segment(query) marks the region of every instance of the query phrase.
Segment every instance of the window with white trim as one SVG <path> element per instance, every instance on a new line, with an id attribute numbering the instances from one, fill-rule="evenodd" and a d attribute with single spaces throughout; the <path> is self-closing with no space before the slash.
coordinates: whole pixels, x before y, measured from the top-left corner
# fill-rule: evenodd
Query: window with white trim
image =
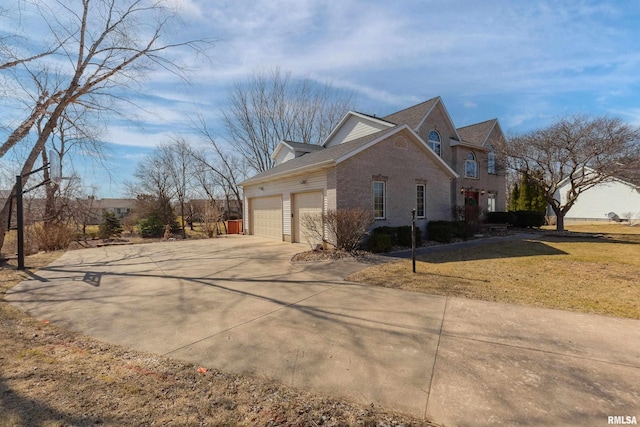
<path id="1" fill-rule="evenodd" d="M 489 152 L 487 156 L 488 162 L 488 170 L 487 170 L 489 174 L 496 174 L 496 162 L 495 153 L 493 147 L 491 147 L 491 151 Z"/>
<path id="2" fill-rule="evenodd" d="M 487 212 L 495 212 L 496 210 L 496 194 L 490 193 L 489 192 L 487 199 Z"/>
<path id="3" fill-rule="evenodd" d="M 383 219 L 386 217 L 385 206 L 385 181 L 373 181 L 373 201 L 374 219 Z"/>
<path id="4" fill-rule="evenodd" d="M 416 218 L 424 218 L 426 214 L 425 215 L 426 208 L 425 210 L 426 200 L 426 188 L 425 184 L 416 184 Z"/>
<path id="5" fill-rule="evenodd" d="M 465 173 L 464 171 L 465 178 L 478 178 L 478 165 L 475 154 L 473 152 L 469 152 L 465 161 Z"/>
<path id="6" fill-rule="evenodd" d="M 438 132 L 434 130 L 430 130 L 428 137 L 428 144 L 431 149 L 439 156 L 441 156 L 441 140 L 440 136 Z"/>

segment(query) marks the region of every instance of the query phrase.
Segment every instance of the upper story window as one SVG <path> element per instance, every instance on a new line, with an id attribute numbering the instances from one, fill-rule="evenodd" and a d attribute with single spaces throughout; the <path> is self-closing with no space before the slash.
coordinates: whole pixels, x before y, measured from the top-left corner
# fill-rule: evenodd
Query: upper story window
<path id="1" fill-rule="evenodd" d="M 496 174 L 496 159 L 494 149 L 492 145 L 491 150 L 488 154 L 488 170 L 487 170 L 489 174 Z"/>
<path id="2" fill-rule="evenodd" d="M 431 149 L 439 156 L 441 156 L 441 140 L 440 136 L 438 132 L 434 130 L 433 130 L 429 132 L 428 140 L 428 144 Z"/>
<path id="3" fill-rule="evenodd" d="M 468 152 L 465 162 L 465 175 L 464 173 L 465 178 L 478 178 L 478 165 L 475 154 L 472 152 Z"/>

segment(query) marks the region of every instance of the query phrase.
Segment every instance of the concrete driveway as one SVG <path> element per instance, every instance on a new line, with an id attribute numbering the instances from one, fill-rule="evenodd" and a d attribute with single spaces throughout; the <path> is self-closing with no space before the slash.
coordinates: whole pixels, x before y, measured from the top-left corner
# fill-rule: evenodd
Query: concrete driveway
<path id="1" fill-rule="evenodd" d="M 69 252 L 48 267 L 14 288 L 5 298 L 34 316 L 109 342 L 185 360 L 203 366 L 240 373 L 266 375 L 287 384 L 364 403 L 379 405 L 448 425 L 607 425 L 609 416 L 634 416 L 640 419 L 640 321 L 412 293 L 344 282 L 341 278 L 368 265 L 345 261 L 293 265 L 288 261 L 294 253 L 306 250 L 306 246 L 286 244 L 251 236 L 232 236 L 219 239 L 111 247 Z"/>

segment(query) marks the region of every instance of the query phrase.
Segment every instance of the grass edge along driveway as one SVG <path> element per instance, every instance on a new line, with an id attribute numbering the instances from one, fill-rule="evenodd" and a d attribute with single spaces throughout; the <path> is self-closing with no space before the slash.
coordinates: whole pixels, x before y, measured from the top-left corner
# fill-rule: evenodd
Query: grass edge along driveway
<path id="1" fill-rule="evenodd" d="M 477 247 L 464 248 L 428 254 L 417 258 L 416 273 L 412 273 L 410 260 L 397 261 L 376 266 L 348 276 L 347 280 L 374 285 L 440 295 L 575 311 L 588 313 L 640 319 L 640 240 L 638 235 L 608 235 L 568 237 L 555 237 L 542 235 L 523 240 L 490 243 Z"/>

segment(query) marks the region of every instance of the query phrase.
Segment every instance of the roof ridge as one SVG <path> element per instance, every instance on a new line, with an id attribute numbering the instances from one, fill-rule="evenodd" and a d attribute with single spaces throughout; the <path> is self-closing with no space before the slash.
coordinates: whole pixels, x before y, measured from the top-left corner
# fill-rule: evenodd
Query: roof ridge
<path id="1" fill-rule="evenodd" d="M 434 97 L 429 99 L 402 109 L 389 114 L 383 117 L 387 117 L 401 113 L 405 111 L 419 106 L 425 104 L 429 102 L 432 102 L 437 99 L 441 97 L 440 96 L 436 96 Z"/>
<path id="2" fill-rule="evenodd" d="M 491 118 L 493 119 L 483 120 L 485 121 L 475 123 L 460 127 L 457 128 L 458 130 L 466 128 L 483 124 L 494 121 L 494 122 L 498 120 L 497 118 Z"/>

